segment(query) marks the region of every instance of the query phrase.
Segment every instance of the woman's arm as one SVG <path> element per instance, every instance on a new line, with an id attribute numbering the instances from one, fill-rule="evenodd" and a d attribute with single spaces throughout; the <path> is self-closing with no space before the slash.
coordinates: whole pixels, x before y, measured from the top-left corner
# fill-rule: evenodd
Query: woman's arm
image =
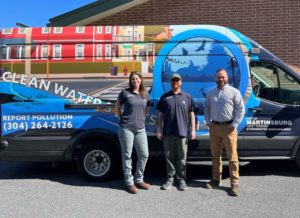
<path id="1" fill-rule="evenodd" d="M 118 99 L 115 105 L 115 114 L 120 118 L 122 114 L 121 111 L 121 105 Z"/>

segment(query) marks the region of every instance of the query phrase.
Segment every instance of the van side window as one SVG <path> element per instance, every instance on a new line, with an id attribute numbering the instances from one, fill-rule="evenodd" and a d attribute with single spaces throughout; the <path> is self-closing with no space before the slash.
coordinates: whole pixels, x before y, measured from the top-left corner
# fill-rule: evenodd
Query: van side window
<path id="1" fill-rule="evenodd" d="M 252 85 L 255 96 L 264 99 L 279 103 L 285 104 L 296 105 L 300 105 L 300 85 L 298 81 L 297 81 L 291 76 L 283 70 L 277 66 L 271 63 L 266 63 L 254 62 L 250 64 L 251 72 Z"/>

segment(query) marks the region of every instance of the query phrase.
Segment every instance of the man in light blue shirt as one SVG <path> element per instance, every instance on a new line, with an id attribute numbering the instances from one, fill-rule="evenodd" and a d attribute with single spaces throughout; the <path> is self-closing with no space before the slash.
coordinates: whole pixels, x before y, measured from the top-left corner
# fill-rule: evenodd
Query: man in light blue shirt
<path id="1" fill-rule="evenodd" d="M 223 69 L 221 69 L 216 72 L 216 79 L 217 87 L 211 90 L 207 93 L 205 105 L 205 112 L 204 110 L 206 124 L 208 125 L 210 134 L 210 143 L 212 158 L 213 171 L 212 180 L 206 184 L 206 188 L 218 188 L 221 182 L 222 170 L 222 148 L 224 144 L 229 163 L 229 168 L 231 183 L 231 195 L 235 196 L 239 196 L 240 193 L 239 188 L 239 170 L 237 148 L 237 128 L 243 117 L 245 112 L 244 103 L 239 90 L 233 87 L 228 84 L 228 77 L 227 72 Z"/>

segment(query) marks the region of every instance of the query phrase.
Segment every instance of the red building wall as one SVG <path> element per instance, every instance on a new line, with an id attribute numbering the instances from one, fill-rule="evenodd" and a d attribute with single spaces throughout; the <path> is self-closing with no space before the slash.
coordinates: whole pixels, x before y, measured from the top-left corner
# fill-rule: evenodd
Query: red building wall
<path id="1" fill-rule="evenodd" d="M 12 34 L 5 34 L 1 31 L 0 35 L 0 39 L 6 39 L 8 43 L 3 43 L 9 45 L 10 45 L 10 58 L 6 60 L 7 59 L 1 59 L 1 62 L 11 62 L 13 58 L 14 63 L 20 62 L 24 62 L 24 58 L 19 59 L 17 54 L 19 47 L 25 45 L 26 37 L 31 37 L 31 57 L 30 57 L 33 62 L 43 62 L 47 61 L 47 58 L 42 58 L 42 46 L 47 45 L 48 53 L 47 51 L 47 56 L 50 56 L 49 61 L 52 62 L 81 62 L 111 61 L 111 57 L 96 58 L 97 44 L 102 44 L 102 54 L 105 55 L 105 44 L 113 41 L 112 34 L 112 28 L 110 33 L 106 33 L 104 27 L 102 27 L 102 33 L 97 33 L 97 27 L 89 26 L 84 27 L 84 32 L 80 33 L 76 33 L 76 27 L 62 27 L 62 33 L 55 33 L 54 27 L 49 27 L 49 33 L 43 33 L 41 27 L 31 28 L 27 34 L 19 34 L 19 28 L 12 28 Z M 84 44 L 84 58 L 76 58 L 75 56 L 76 44 Z M 61 59 L 54 59 L 54 45 L 61 45 Z"/>

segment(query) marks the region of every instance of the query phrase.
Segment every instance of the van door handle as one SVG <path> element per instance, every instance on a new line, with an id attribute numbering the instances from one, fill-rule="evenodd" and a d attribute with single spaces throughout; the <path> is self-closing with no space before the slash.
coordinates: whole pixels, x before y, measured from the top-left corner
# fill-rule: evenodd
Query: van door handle
<path id="1" fill-rule="evenodd" d="M 255 108 L 249 108 L 247 109 L 255 112 L 259 112 L 262 111 L 262 108 L 258 107 L 253 107 Z"/>

